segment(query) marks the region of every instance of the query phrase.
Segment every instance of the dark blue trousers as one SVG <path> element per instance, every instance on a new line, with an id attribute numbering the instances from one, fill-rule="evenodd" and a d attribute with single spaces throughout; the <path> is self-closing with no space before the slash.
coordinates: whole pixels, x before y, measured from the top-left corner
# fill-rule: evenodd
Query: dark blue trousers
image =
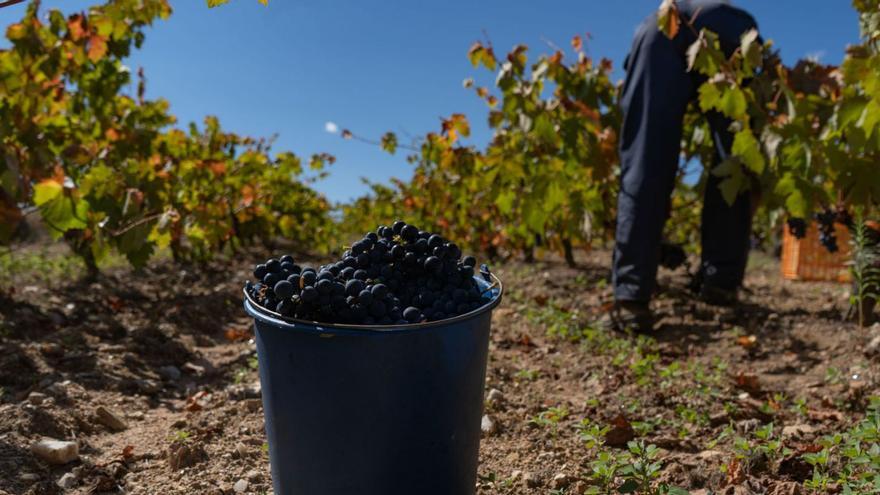
<path id="1" fill-rule="evenodd" d="M 645 21 L 639 29 L 625 64 L 626 76 L 621 101 L 624 118 L 621 134 L 621 175 L 615 247 L 613 259 L 613 280 L 616 300 L 648 302 L 654 289 L 663 229 L 669 214 L 670 202 L 680 161 L 683 118 L 689 103 L 696 98 L 701 77 L 687 71 L 686 49 L 697 37 L 685 24 L 674 39 L 669 39 L 658 30 L 655 15 Z M 718 187 L 720 179 L 710 174 L 705 190 L 701 230 L 702 253 L 701 268 L 703 283 L 726 289 L 735 289 L 742 284 L 748 255 L 752 209 L 749 195 L 743 194 L 731 206 L 725 202 Z M 719 34 L 722 47 L 729 55 L 738 46 L 741 34 L 756 26 L 754 19 L 743 11 L 717 1 L 678 2 L 683 19 L 694 19 L 696 31 L 704 27 Z M 729 155 L 733 139 L 728 120 L 718 113 L 707 115 L 716 149 L 715 165 Z"/>

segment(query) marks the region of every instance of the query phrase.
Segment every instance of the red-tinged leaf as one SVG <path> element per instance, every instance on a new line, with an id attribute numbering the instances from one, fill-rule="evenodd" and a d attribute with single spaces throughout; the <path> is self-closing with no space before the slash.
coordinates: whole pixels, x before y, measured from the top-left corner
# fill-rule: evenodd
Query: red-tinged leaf
<path id="1" fill-rule="evenodd" d="M 100 60 L 107 54 L 108 46 L 106 40 L 103 36 L 94 33 L 90 38 L 89 42 L 88 57 L 92 62 L 96 63 Z"/>
<path id="2" fill-rule="evenodd" d="M 671 39 L 676 37 L 680 28 L 680 17 L 678 7 L 675 0 L 663 0 L 659 9 L 657 19 L 658 27 L 664 35 Z"/>
<path id="3" fill-rule="evenodd" d="M 583 41 L 580 35 L 576 35 L 572 38 L 571 43 L 571 45 L 573 49 L 577 52 L 581 52 L 583 49 Z"/>
<path id="4" fill-rule="evenodd" d="M 229 328 L 224 331 L 224 336 L 228 341 L 232 342 L 236 342 L 248 340 L 251 336 L 250 328 Z"/>
<path id="5" fill-rule="evenodd" d="M 68 21 L 68 30 L 70 37 L 73 41 L 77 41 L 81 39 L 85 34 L 85 28 L 83 24 L 83 18 L 80 14 L 75 14 L 70 17 Z"/>
<path id="6" fill-rule="evenodd" d="M 107 298 L 107 302 L 111 309 L 115 312 L 119 312 L 125 305 L 124 301 L 116 296 L 111 296 Z"/>
<path id="7" fill-rule="evenodd" d="M 134 452 L 135 448 L 131 445 L 128 445 L 123 448 L 121 455 L 122 459 L 126 460 L 130 459 L 134 456 Z"/>
<path id="8" fill-rule="evenodd" d="M 758 377 L 754 374 L 741 372 L 736 375 L 734 382 L 736 387 L 747 392 L 752 395 L 759 395 L 762 391 Z"/>
<path id="9" fill-rule="evenodd" d="M 347 129 L 343 129 L 340 134 L 343 139 L 352 139 L 353 135 L 351 131 Z"/>
<path id="10" fill-rule="evenodd" d="M 736 340 L 737 344 L 747 349 L 755 347 L 757 343 L 757 337 L 754 335 L 749 335 L 747 336 L 739 336 Z"/>

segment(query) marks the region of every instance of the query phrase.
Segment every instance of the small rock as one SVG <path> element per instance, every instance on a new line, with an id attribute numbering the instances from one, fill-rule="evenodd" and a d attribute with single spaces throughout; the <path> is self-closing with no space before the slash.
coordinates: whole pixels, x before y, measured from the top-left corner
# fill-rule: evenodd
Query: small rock
<path id="1" fill-rule="evenodd" d="M 183 369 L 189 373 L 198 376 L 203 376 L 206 371 L 204 367 L 190 362 L 188 362 L 183 365 Z"/>
<path id="2" fill-rule="evenodd" d="M 260 482 L 262 479 L 262 475 L 259 471 L 255 470 L 251 470 L 246 474 L 246 478 L 251 482 L 256 483 Z"/>
<path id="3" fill-rule="evenodd" d="M 149 395 L 155 395 L 161 391 L 161 387 L 159 383 L 154 380 L 148 379 L 135 379 L 134 382 L 135 387 L 138 388 L 140 392 Z"/>
<path id="4" fill-rule="evenodd" d="M 245 401 L 245 405 L 246 409 L 250 412 L 259 412 L 262 407 L 262 401 L 259 399 L 249 399 Z"/>
<path id="5" fill-rule="evenodd" d="M 785 426 L 782 431 L 782 437 L 787 438 L 800 437 L 814 432 L 814 428 L 810 425 L 806 424 L 799 424 L 793 425 Z"/>
<path id="6" fill-rule="evenodd" d="M 245 445 L 241 444 L 240 444 L 235 448 L 234 453 L 236 455 L 242 459 L 248 457 L 249 453 L 250 453 L 248 449 Z"/>
<path id="7" fill-rule="evenodd" d="M 868 356 L 874 356 L 880 354 L 880 335 L 876 335 L 865 347 L 864 350 L 864 354 Z"/>
<path id="8" fill-rule="evenodd" d="M 113 431 L 122 431 L 128 428 L 128 426 L 124 420 L 117 414 L 101 406 L 100 406 L 95 410 L 98 422 Z"/>
<path id="9" fill-rule="evenodd" d="M 569 486 L 571 482 L 571 478 L 567 474 L 563 473 L 557 473 L 552 479 L 551 483 L 551 487 L 558 490 L 565 488 Z"/>
<path id="10" fill-rule="evenodd" d="M 490 404 L 497 404 L 503 401 L 503 395 L 501 391 L 493 388 L 488 392 L 486 400 Z"/>
<path id="11" fill-rule="evenodd" d="M 532 488 L 538 487 L 540 484 L 540 480 L 538 476 L 534 473 L 530 472 L 525 472 L 522 476 L 522 482 L 525 487 Z"/>
<path id="12" fill-rule="evenodd" d="M 47 395 L 39 392 L 34 391 L 29 394 L 27 398 L 28 402 L 33 405 L 38 406 L 44 403 L 44 402 L 48 397 Z"/>
<path id="13" fill-rule="evenodd" d="M 233 486 L 233 491 L 236 493 L 243 493 L 247 491 L 249 484 L 247 480 L 243 479 L 239 479 Z"/>
<path id="14" fill-rule="evenodd" d="M 497 430 L 497 426 L 495 422 L 491 418 L 489 415 L 483 415 L 481 422 L 481 429 L 484 434 L 489 435 L 494 434 Z"/>
<path id="15" fill-rule="evenodd" d="M 57 481 L 57 485 L 63 489 L 71 489 L 78 485 L 78 481 L 77 476 L 72 473 L 66 473 Z"/>
<path id="16" fill-rule="evenodd" d="M 132 411 L 134 412 L 130 412 L 126 413 L 126 417 L 136 420 L 142 420 L 145 418 L 145 414 L 141 411 Z"/>
<path id="17" fill-rule="evenodd" d="M 70 383 L 68 380 L 63 382 L 57 382 L 53 383 L 46 388 L 47 391 L 54 396 L 59 397 L 67 397 L 67 389 Z"/>
<path id="18" fill-rule="evenodd" d="M 511 472 L 510 479 L 514 481 L 520 479 L 524 473 L 520 470 L 515 470 Z"/>
<path id="19" fill-rule="evenodd" d="M 28 482 L 32 481 L 36 481 L 40 479 L 39 475 L 32 473 L 23 473 L 18 477 L 23 481 Z"/>
<path id="20" fill-rule="evenodd" d="M 49 438 L 44 438 L 36 442 L 30 447 L 33 454 L 45 462 L 56 465 L 62 465 L 73 461 L 79 458 L 78 444 L 74 442 L 57 440 Z"/>
<path id="21" fill-rule="evenodd" d="M 157 371 L 162 378 L 173 382 L 178 380 L 182 377 L 182 372 L 177 367 L 172 365 L 160 367 Z"/>
<path id="22" fill-rule="evenodd" d="M 697 457 L 702 460 L 709 463 L 713 463 L 721 460 L 726 456 L 723 452 L 716 450 L 705 450 L 698 453 Z"/>

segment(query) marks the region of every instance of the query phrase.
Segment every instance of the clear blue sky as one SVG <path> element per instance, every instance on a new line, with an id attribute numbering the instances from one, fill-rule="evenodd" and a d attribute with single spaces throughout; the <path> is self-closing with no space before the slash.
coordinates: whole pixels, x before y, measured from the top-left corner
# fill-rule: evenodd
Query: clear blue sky
<path id="1" fill-rule="evenodd" d="M 166 97 L 182 125 L 210 114 L 219 116 L 225 128 L 253 136 L 279 135 L 275 150 L 291 150 L 303 156 L 323 150 L 338 156 L 329 178 L 317 185 L 331 200 L 342 201 L 366 192 L 358 177 L 382 182 L 391 177 L 409 178 L 412 169 L 401 154 L 392 157 L 367 144 L 342 139 L 325 131 L 327 121 L 371 138 L 390 130 L 417 136 L 438 128 L 439 118 L 458 111 L 471 119 L 476 144 L 488 140 L 485 105 L 470 91 L 462 88 L 462 80 L 477 74 L 465 57 L 468 47 L 487 33 L 498 54 L 521 42 L 530 45 L 532 54 L 551 51 L 544 39 L 566 49 L 573 34 L 589 32 L 593 36 L 587 47 L 590 55 L 609 57 L 615 64 L 617 77 L 623 77 L 619 67 L 627 52 L 635 27 L 659 4 L 659 0 L 448 0 L 444 2 L 389 0 L 271 0 L 267 8 L 252 0 L 233 0 L 226 6 L 208 10 L 204 0 L 171 0 L 176 13 L 150 30 L 144 48 L 129 61 L 133 70 L 143 65 L 148 79 L 148 97 Z M 774 40 L 788 63 L 809 54 L 831 64 L 841 61 L 845 46 L 858 40 L 857 17 L 847 0 L 742 0 L 732 2 L 750 11 L 758 21 L 763 35 Z M 59 7 L 68 12 L 85 8 L 98 0 L 43 0 L 43 8 Z M 0 10 L 0 23 L 8 25 L 22 16 L 24 5 Z"/>

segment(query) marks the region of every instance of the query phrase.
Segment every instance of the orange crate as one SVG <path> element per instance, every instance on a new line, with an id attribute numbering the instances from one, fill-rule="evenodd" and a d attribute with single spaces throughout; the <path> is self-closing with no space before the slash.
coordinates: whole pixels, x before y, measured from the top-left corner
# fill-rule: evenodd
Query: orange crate
<path id="1" fill-rule="evenodd" d="M 798 239 L 790 233 L 788 227 L 784 225 L 781 269 L 783 278 L 791 280 L 816 281 L 849 282 L 851 277 L 848 264 L 851 247 L 850 242 L 851 236 L 849 230 L 843 225 L 835 224 L 835 229 L 839 251 L 831 253 L 819 242 L 819 233 L 815 222 L 809 222 L 806 235 L 803 239 Z"/>

